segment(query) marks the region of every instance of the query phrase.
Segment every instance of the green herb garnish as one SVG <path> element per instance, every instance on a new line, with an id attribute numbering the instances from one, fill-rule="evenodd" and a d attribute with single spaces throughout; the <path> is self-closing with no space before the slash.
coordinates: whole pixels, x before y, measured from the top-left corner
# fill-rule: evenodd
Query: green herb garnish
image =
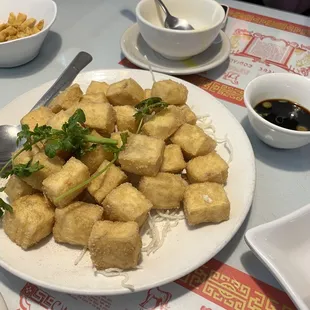
<path id="1" fill-rule="evenodd" d="M 136 133 L 139 134 L 144 123 L 147 116 L 151 116 L 152 114 L 157 113 L 166 108 L 168 105 L 167 103 L 163 102 L 161 98 L 157 97 L 152 97 L 147 99 L 146 99 L 141 102 L 135 106 L 136 112 L 134 116 L 137 122 L 139 122 L 138 128 Z"/>
<path id="2" fill-rule="evenodd" d="M 32 164 L 32 160 L 31 160 L 26 164 L 20 164 L 16 165 L 10 170 L 3 173 L 2 178 L 7 178 L 11 175 L 15 175 L 19 177 L 27 177 L 31 175 L 31 174 L 40 170 L 44 168 L 43 164 L 42 166 L 38 161 L 36 163 Z"/>

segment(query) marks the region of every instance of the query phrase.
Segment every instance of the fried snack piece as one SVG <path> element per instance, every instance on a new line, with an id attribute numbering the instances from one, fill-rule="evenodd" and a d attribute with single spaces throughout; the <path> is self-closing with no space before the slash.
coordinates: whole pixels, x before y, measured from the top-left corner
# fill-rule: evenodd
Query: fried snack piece
<path id="1" fill-rule="evenodd" d="M 125 105 L 123 106 L 115 106 L 114 109 L 116 113 L 116 122 L 118 130 L 119 131 L 125 131 L 127 130 L 133 133 L 136 133 L 138 127 L 138 123 L 137 123 L 135 118 L 134 115 L 136 111 L 134 107 L 129 105 Z"/>
<path id="2" fill-rule="evenodd" d="M 19 27 L 21 30 L 25 30 L 27 28 L 33 28 L 36 23 L 36 19 L 34 18 L 31 18 L 27 19 L 22 23 L 21 24 Z"/>
<path id="3" fill-rule="evenodd" d="M 49 105 L 49 107 L 54 113 L 58 113 L 61 109 L 66 110 L 75 105 L 79 102 L 83 94 L 82 90 L 78 84 L 73 84 L 62 92 L 57 96 L 53 99 Z"/>
<path id="4" fill-rule="evenodd" d="M 86 119 L 85 124 L 88 128 L 95 129 L 99 133 L 105 135 L 110 134 L 114 131 L 116 122 L 116 114 L 112 106 L 108 103 L 95 103 L 88 101 L 84 101 L 77 104 L 73 107 L 67 110 L 72 116 L 77 109 L 81 109 L 84 111 Z"/>
<path id="5" fill-rule="evenodd" d="M 202 130 L 202 129 L 195 125 L 183 124 L 175 133 L 171 138 L 172 142 L 180 146 L 186 158 L 190 159 L 198 156 L 205 155 L 213 151 L 216 146 L 216 142 Z"/>
<path id="6" fill-rule="evenodd" d="M 108 101 L 104 93 L 89 93 L 91 94 L 87 94 L 83 95 L 80 101 L 81 103 L 85 102 L 100 103 L 108 103 Z"/>
<path id="7" fill-rule="evenodd" d="M 3 219 L 3 227 L 5 232 L 12 241 L 24 249 L 27 249 L 34 245 L 49 235 L 52 231 L 54 220 L 54 211 L 53 209 L 43 195 L 38 194 L 24 196 L 16 200 L 12 203 L 13 213 L 6 212 Z"/>
<path id="8" fill-rule="evenodd" d="M 115 106 L 120 105 L 130 105 L 134 106 L 140 102 L 144 99 L 144 91 L 138 83 L 134 80 L 130 78 L 129 79 L 125 79 L 119 82 L 114 83 L 110 85 L 107 91 L 106 95 L 110 103 Z"/>
<path id="9" fill-rule="evenodd" d="M 183 105 L 186 103 L 187 99 L 188 91 L 186 87 L 184 85 L 171 80 L 163 80 L 154 83 L 151 92 L 151 96 L 154 97 L 159 97 L 165 102 L 171 105 Z"/>
<path id="10" fill-rule="evenodd" d="M 10 202 L 12 202 L 21 197 L 28 195 L 34 194 L 35 190 L 29 185 L 20 178 L 14 175 L 12 175 L 9 179 L 5 187 L 5 188 L 4 192 L 6 193 L 8 197 Z"/>
<path id="11" fill-rule="evenodd" d="M 105 96 L 110 85 L 105 82 L 93 81 L 92 80 L 88 87 L 86 91 L 86 94 L 101 93 L 103 93 Z"/>
<path id="12" fill-rule="evenodd" d="M 190 125 L 195 125 L 197 121 L 197 117 L 194 112 L 190 109 L 188 105 L 185 104 L 185 105 L 180 106 L 179 108 L 183 116 L 185 123 L 192 124 Z"/>
<path id="13" fill-rule="evenodd" d="M 25 21 L 26 21 L 27 17 L 27 15 L 22 13 L 18 13 L 16 20 L 16 25 L 20 25 L 21 24 Z M 43 23 L 44 25 L 44 22 L 42 19 Z"/>
<path id="14" fill-rule="evenodd" d="M 144 92 L 144 99 L 147 99 L 153 96 L 151 94 L 151 89 L 145 89 Z"/>
<path id="15" fill-rule="evenodd" d="M 59 201 L 56 201 L 56 198 L 75 186 L 87 180 L 91 176 L 87 167 L 80 161 L 73 157 L 71 157 L 62 168 L 59 172 L 53 174 L 46 178 L 43 182 L 43 191 L 45 195 L 49 198 L 56 207 L 61 208 L 65 207 L 69 204 L 79 195 L 80 195 L 87 186 L 87 185 L 76 191 L 64 198 Z"/>
<path id="16" fill-rule="evenodd" d="M 87 246 L 89 237 L 94 224 L 98 221 L 102 219 L 103 210 L 101 206 L 77 201 L 70 204 L 66 207 L 62 209 L 55 209 L 55 224 L 53 230 L 53 235 L 56 242 L 62 243 L 66 243 L 74 245 L 78 245 Z"/>
<path id="17" fill-rule="evenodd" d="M 41 126 L 46 125 L 46 124 L 50 118 L 51 118 L 55 115 L 52 111 L 52 110 L 46 107 L 43 106 L 26 114 L 21 120 L 21 124 L 23 125 L 27 124 L 29 126 L 30 130 L 33 130 L 34 129 L 36 125 Z"/>
<path id="18" fill-rule="evenodd" d="M 108 170 L 103 173 L 95 179 L 89 184 L 87 188 L 89 193 L 93 196 L 98 203 L 102 203 L 105 197 L 115 188 L 121 184 L 126 181 L 127 177 L 125 173 L 120 169 L 114 165 L 111 165 Z M 98 172 L 106 167 L 110 162 L 105 159 L 98 168 L 96 172 Z"/>
<path id="19" fill-rule="evenodd" d="M 31 160 L 33 159 L 34 155 L 38 153 L 40 150 L 40 148 L 38 146 L 34 145 L 32 146 L 32 150 L 26 151 L 24 151 L 21 153 L 15 158 L 14 157 L 16 156 L 21 149 L 19 149 L 12 154 L 12 158 L 14 158 L 12 164 L 15 166 L 21 164 L 26 164 Z"/>
<path id="20" fill-rule="evenodd" d="M 141 178 L 138 189 L 145 195 L 145 197 L 151 201 L 154 209 L 168 209 L 179 208 L 180 204 L 183 199 L 186 186 L 184 181 L 181 176 L 168 173 L 164 173 L 160 172 L 154 177 L 149 177 L 145 176 Z"/>
<path id="21" fill-rule="evenodd" d="M 204 156 L 200 156 L 193 159 L 188 162 L 186 168 L 187 175 L 190 182 L 191 183 L 215 182 L 221 184 L 226 184 L 228 176 L 228 170 L 229 166 L 216 152 L 212 152 Z"/>
<path id="22" fill-rule="evenodd" d="M 98 144 L 95 149 L 91 151 L 84 154 L 80 159 L 84 164 L 88 167 L 90 174 L 93 174 L 99 167 L 103 162 L 105 160 L 109 160 L 109 161 L 113 159 L 113 153 L 105 151 L 102 145 Z M 98 137 L 102 137 L 101 135 L 94 130 L 91 133 L 92 136 Z M 92 143 L 89 143 L 89 147 L 90 147 Z"/>
<path id="23" fill-rule="evenodd" d="M 108 220 L 115 221 L 125 222 L 132 221 L 137 222 L 140 228 L 144 223 L 147 218 L 148 214 L 152 207 L 152 203 L 140 192 L 129 183 L 124 183 L 116 188 L 110 192 L 104 200 L 102 205 L 104 210 L 104 218 Z"/>
<path id="24" fill-rule="evenodd" d="M 131 133 L 127 130 L 125 131 L 121 131 L 115 132 L 111 134 L 111 139 L 117 140 L 118 142 L 117 147 L 119 148 L 123 145 L 121 137 L 121 133 L 127 133 L 129 137 Z M 119 165 L 119 161 L 118 158 L 115 162 L 115 165 L 119 166 L 120 164 Z"/>
<path id="25" fill-rule="evenodd" d="M 139 261 L 142 244 L 141 238 L 139 232 L 139 225 L 135 222 L 121 222 L 99 221 L 94 224 L 88 243 L 88 246 L 93 264 L 97 270 L 112 268 L 119 268 L 124 270 L 133 268 L 137 266 Z"/>
<path id="26" fill-rule="evenodd" d="M 230 209 L 230 203 L 225 192 L 223 185 L 216 183 L 206 182 L 204 183 L 192 184 L 188 186 L 185 192 L 183 204 L 184 204 L 184 211 L 186 219 L 189 225 L 197 225 L 201 223 L 219 223 L 225 221 L 229 219 Z"/>
<path id="27" fill-rule="evenodd" d="M 165 140 L 171 136 L 184 122 L 183 116 L 181 112 L 177 107 L 173 106 L 169 106 L 168 108 L 163 110 L 156 114 L 148 121 L 144 124 L 142 128 L 142 132 L 147 135 L 160 139 Z"/>
<path id="28" fill-rule="evenodd" d="M 63 124 L 67 122 L 71 116 L 71 114 L 66 110 L 62 110 L 52 116 L 47 122 L 46 125 L 58 130 L 61 130 L 63 125 Z"/>
<path id="29" fill-rule="evenodd" d="M 164 157 L 160 171 L 162 172 L 179 173 L 186 167 L 186 163 L 183 156 L 180 146 L 179 146 L 175 144 L 165 145 L 164 156 Z"/>
<path id="30" fill-rule="evenodd" d="M 129 172 L 139 175 L 144 175 L 153 176 L 158 173 L 162 163 L 165 144 L 162 140 L 156 138 L 135 134 L 131 134 L 128 139 L 125 150 L 120 153 L 119 158 L 119 162 L 123 170 Z"/>
<path id="31" fill-rule="evenodd" d="M 34 173 L 27 177 L 22 177 L 23 182 L 24 181 L 32 187 L 37 190 L 42 191 L 42 184 L 43 180 L 47 178 L 49 176 L 60 171 L 65 162 L 64 160 L 57 156 L 53 157 L 55 158 L 50 158 L 46 156 L 46 154 L 42 151 L 40 151 L 33 156 L 33 163 L 39 162 L 39 164 L 44 166 L 44 168 Z"/>

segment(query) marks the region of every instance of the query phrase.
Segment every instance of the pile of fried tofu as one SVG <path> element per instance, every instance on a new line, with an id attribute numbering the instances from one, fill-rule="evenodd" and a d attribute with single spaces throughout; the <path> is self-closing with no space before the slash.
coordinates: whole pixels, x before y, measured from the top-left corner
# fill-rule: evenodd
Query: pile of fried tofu
<path id="1" fill-rule="evenodd" d="M 25 151 L 13 160 L 13 165 L 24 164 L 32 160 L 41 164 L 44 168 L 27 177 L 12 176 L 8 181 L 5 191 L 12 205 L 13 213 L 6 212 L 3 222 L 4 230 L 11 240 L 24 249 L 28 249 L 51 234 L 58 243 L 78 245 L 89 249 L 93 264 L 97 269 L 118 268 L 125 270 L 136 267 L 139 263 L 142 245 L 140 231 L 152 208 L 163 211 L 183 208 L 188 225 L 197 225 L 203 223 L 219 223 L 229 219 L 230 204 L 224 189 L 228 175 L 228 164 L 215 152 L 216 142 L 196 125 L 197 117 L 186 104 L 188 92 L 185 86 L 171 80 L 156 81 L 150 89 L 144 89 L 134 80 L 129 78 L 110 85 L 104 82 L 92 81 L 84 95 L 79 85 L 74 84 L 56 97 L 48 107 L 42 107 L 25 115 L 20 124 L 28 124 L 32 130 L 36 125 L 48 125 L 58 130 L 78 108 L 82 109 L 86 116 L 85 125 L 92 130 L 92 135 L 110 137 L 117 140 L 121 147 L 120 132 L 128 131 L 129 136 L 125 149 L 121 152 L 117 161 L 109 169 L 83 188 L 58 201 L 57 197 L 84 181 L 108 165 L 112 159 L 112 154 L 106 151 L 100 145 L 78 159 L 64 152 L 51 159 L 44 154 L 44 145 L 39 143 L 30 151 Z M 134 116 L 135 106 L 143 100 L 151 97 L 159 97 L 168 104 L 167 108 L 149 118 L 143 125 L 140 134 L 136 133 L 138 126 Z"/>

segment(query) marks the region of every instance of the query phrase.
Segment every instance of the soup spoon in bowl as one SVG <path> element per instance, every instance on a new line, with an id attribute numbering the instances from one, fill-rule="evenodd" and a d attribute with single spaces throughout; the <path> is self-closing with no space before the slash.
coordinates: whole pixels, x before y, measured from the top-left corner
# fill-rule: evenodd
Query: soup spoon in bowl
<path id="1" fill-rule="evenodd" d="M 32 111 L 42 106 L 45 106 L 61 91 L 68 87 L 83 68 L 87 66 L 92 60 L 92 56 L 85 52 L 81 52 L 77 54 L 77 55 L 64 71 L 61 75 L 49 89 L 35 105 L 31 110 Z M 0 153 L 0 166 L 4 165 L 11 158 L 12 154 L 18 147 L 16 144 L 17 134 L 21 129 L 21 125 L 0 125 L 0 142 L 1 146 Z"/>
<path id="2" fill-rule="evenodd" d="M 193 26 L 188 23 L 187 20 L 178 18 L 170 14 L 170 13 L 165 5 L 162 0 L 157 0 L 157 1 L 166 15 L 166 18 L 164 24 L 166 28 L 177 30 L 194 30 Z"/>

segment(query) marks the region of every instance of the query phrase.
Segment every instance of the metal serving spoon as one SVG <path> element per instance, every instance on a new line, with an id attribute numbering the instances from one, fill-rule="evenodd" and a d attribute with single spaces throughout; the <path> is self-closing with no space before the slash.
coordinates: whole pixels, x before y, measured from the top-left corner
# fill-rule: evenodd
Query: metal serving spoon
<path id="1" fill-rule="evenodd" d="M 32 111 L 42 106 L 46 106 L 59 92 L 65 89 L 72 83 L 75 78 L 83 68 L 87 66 L 92 60 L 92 56 L 85 52 L 81 52 L 77 54 L 77 55 L 60 76 L 56 81 L 42 97 L 35 105 L 31 110 Z M 17 148 L 16 142 L 17 134 L 21 129 L 21 125 L 0 125 L 0 166 L 7 162 L 11 157 L 12 152 L 14 152 Z"/>
<path id="2" fill-rule="evenodd" d="M 162 0 L 157 0 L 157 1 L 166 15 L 166 18 L 164 24 L 166 28 L 178 30 L 194 30 L 194 28 L 184 19 L 180 19 L 174 16 L 172 16 L 165 5 Z"/>

